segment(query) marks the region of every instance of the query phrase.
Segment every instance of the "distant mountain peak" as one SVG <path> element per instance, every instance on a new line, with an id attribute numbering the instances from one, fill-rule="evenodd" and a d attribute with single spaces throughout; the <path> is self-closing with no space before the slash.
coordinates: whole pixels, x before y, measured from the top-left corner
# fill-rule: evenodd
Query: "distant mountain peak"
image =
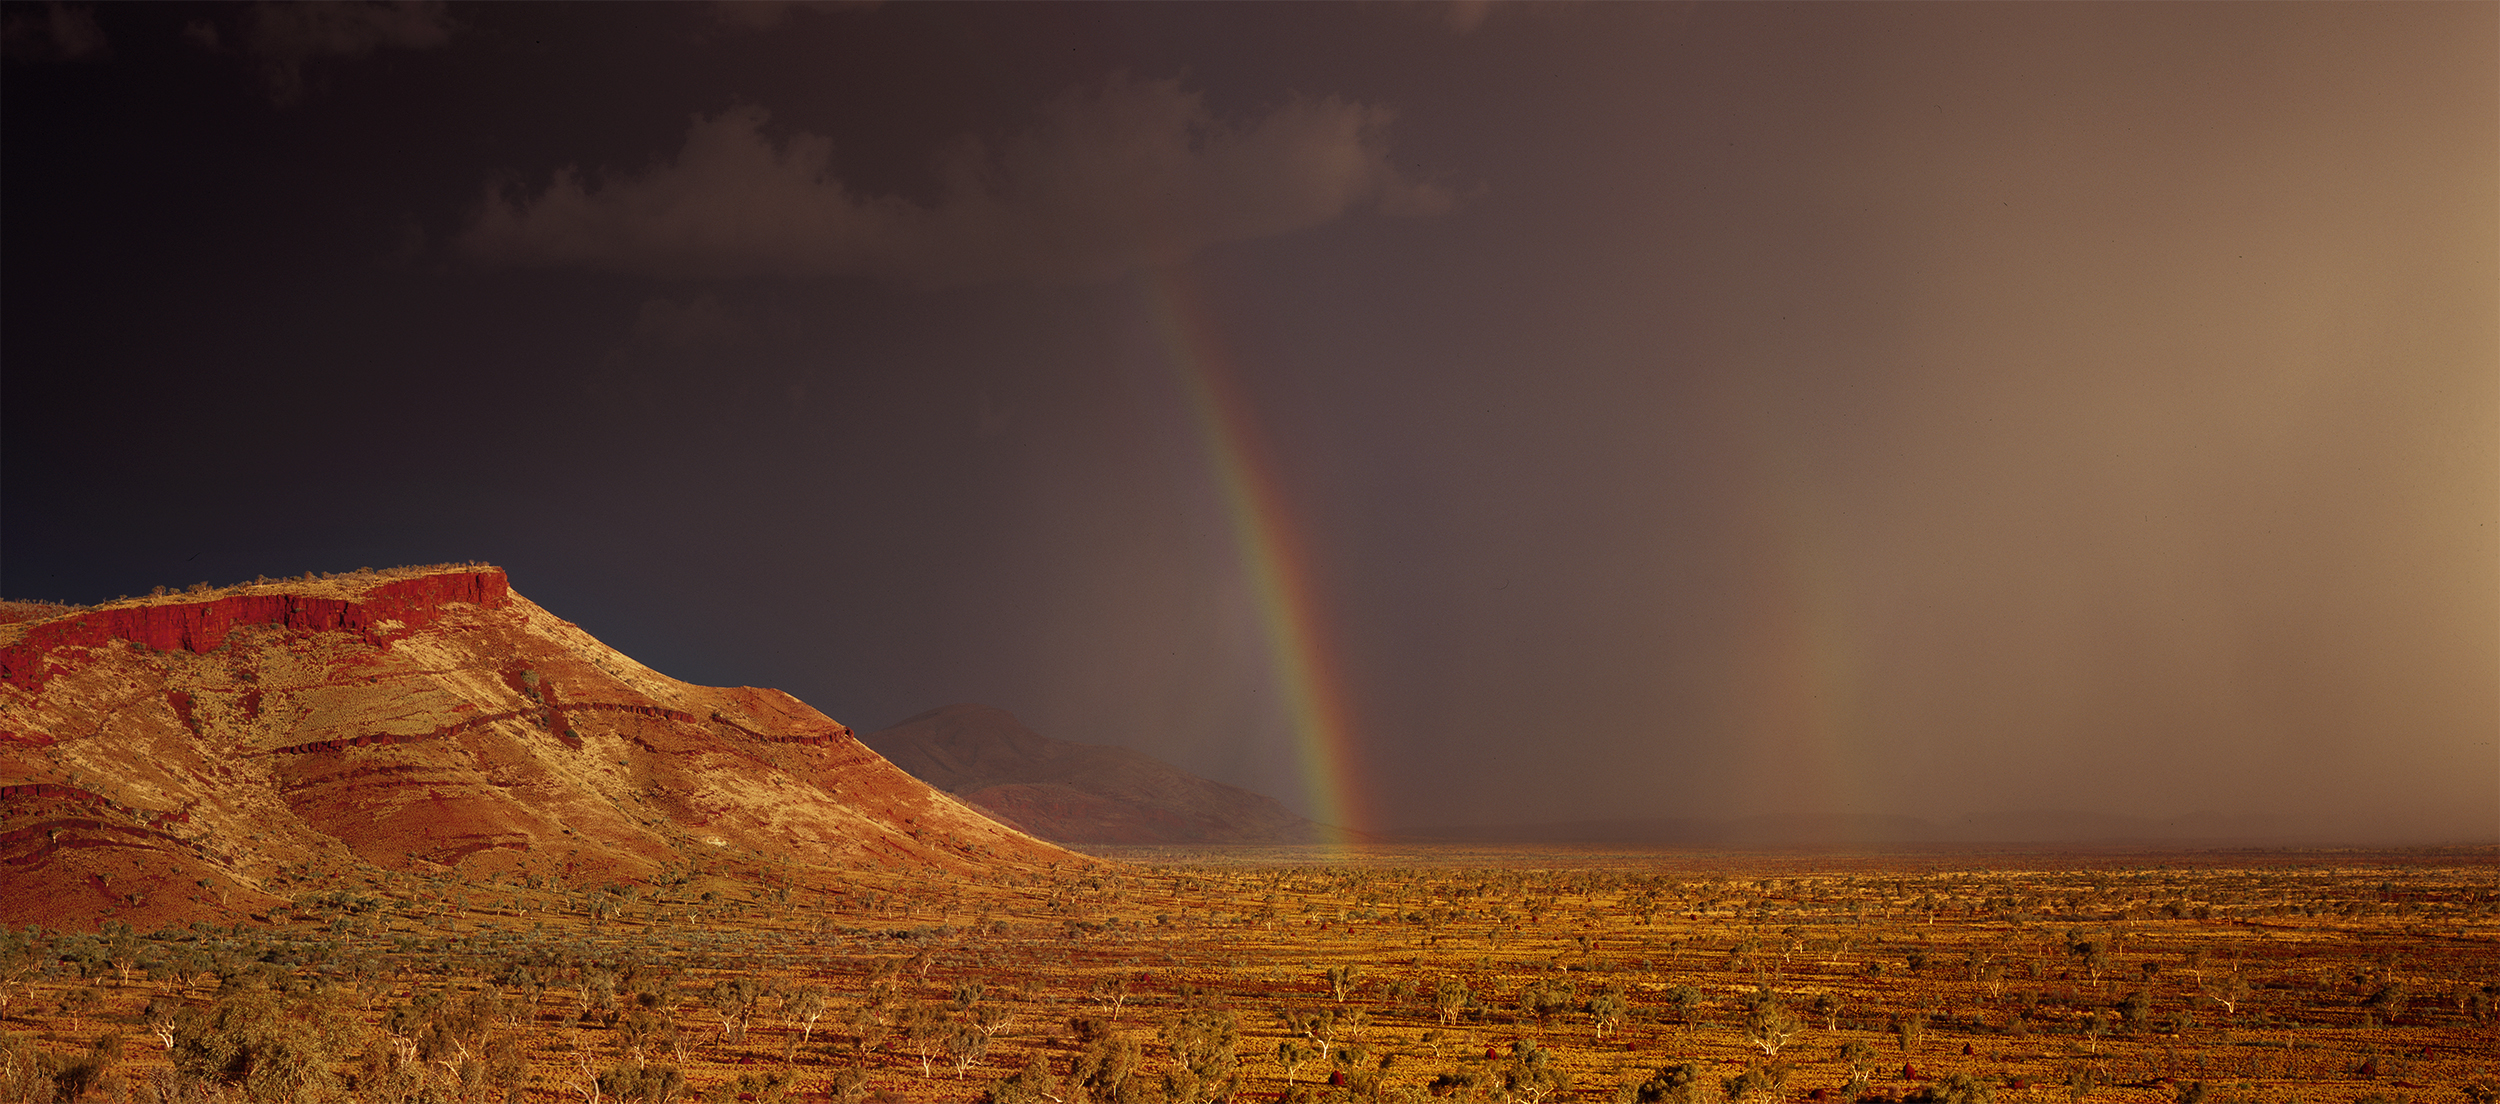
<path id="1" fill-rule="evenodd" d="M 1033 732 L 1004 709 L 969 703 L 936 708 L 861 738 L 862 742 L 914 776 L 1038 837 L 1066 844 L 1299 844 L 1325 842 L 1335 833 L 1296 814 L 1272 798 L 1197 776 L 1130 748 L 1063 741 Z"/>

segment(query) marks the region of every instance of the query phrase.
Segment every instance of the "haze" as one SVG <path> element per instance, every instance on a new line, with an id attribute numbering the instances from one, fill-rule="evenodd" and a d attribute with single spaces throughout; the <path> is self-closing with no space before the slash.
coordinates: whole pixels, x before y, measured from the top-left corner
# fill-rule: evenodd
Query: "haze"
<path id="1" fill-rule="evenodd" d="M 700 683 L 779 686 L 864 732 L 953 701 L 995 704 L 1051 737 L 1128 746 L 1362 828 L 1631 817 L 2083 809 L 2155 817 L 2265 814 L 2386 839 L 2500 839 L 2500 5 L 1782 5 L 9 6 L 6 10 L 0 593 L 87 602 L 192 582 L 443 560 L 496 561 L 527 596 L 663 672 Z"/>

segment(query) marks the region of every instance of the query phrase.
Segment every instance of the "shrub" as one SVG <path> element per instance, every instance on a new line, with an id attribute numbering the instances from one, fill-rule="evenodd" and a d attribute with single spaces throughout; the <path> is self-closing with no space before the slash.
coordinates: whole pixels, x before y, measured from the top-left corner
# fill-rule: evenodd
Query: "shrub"
<path id="1" fill-rule="evenodd" d="M 1194 1102 L 1221 1100 L 1230 1097 L 1240 1084 L 1238 1055 L 1238 1017 L 1233 1011 L 1208 1008 L 1186 1010 L 1162 1027 L 1161 1037 L 1181 1075 L 1173 1081 L 1174 1096 Z"/>
<path id="2" fill-rule="evenodd" d="M 1949 1073 L 1942 1076 L 1935 1084 L 1921 1088 L 1903 1097 L 1904 1104 L 1994 1104 L 1994 1088 L 1969 1075 L 1961 1073 Z"/>
<path id="3" fill-rule="evenodd" d="M 733 1080 L 720 1083 L 704 1095 L 705 1104 L 737 1104 L 741 1101 L 751 1100 L 759 1104 L 781 1104 L 789 1098 L 796 1079 L 795 1071 L 786 1069 L 765 1073 L 744 1073 Z"/>
<path id="4" fill-rule="evenodd" d="M 671 1104 L 685 1088 L 683 1076 L 677 1068 L 669 1065 L 630 1063 L 619 1063 L 597 1078 L 597 1088 L 627 1104 Z"/>
<path id="5" fill-rule="evenodd" d="M 123 1037 L 117 1032 L 109 1032 L 97 1039 L 88 1054 L 71 1059 L 61 1065 L 54 1079 L 62 1097 L 71 1101 L 79 1100 L 91 1092 L 101 1093 L 108 1098 L 124 1097 L 123 1076 L 119 1068 L 123 1055 Z"/>
<path id="6" fill-rule="evenodd" d="M 58 1059 L 23 1036 L 9 1034 L 0 1036 L 0 1100 L 51 1100 L 60 1064 Z"/>
<path id="7" fill-rule="evenodd" d="M 179 1024 L 171 1057 L 177 1072 L 190 1078 L 238 1087 L 247 1099 L 273 1103 L 327 1099 L 338 1095 L 341 1087 L 333 1065 L 351 1046 L 359 1049 L 365 1031 L 334 988 L 284 1001 L 261 983 L 249 980 L 224 988 L 206 1016 Z"/>
<path id="8" fill-rule="evenodd" d="M 1029 1054 L 1025 1066 L 1015 1074 L 992 1083 L 983 1098 L 985 1104 L 1042 1104 L 1060 1099 L 1060 1084 L 1043 1055 L 1038 1052 Z"/>
<path id="9" fill-rule="evenodd" d="M 1703 1091 L 1699 1067 L 1691 1062 L 1661 1067 L 1648 1079 L 1635 1087 L 1633 1097 L 1636 1104 L 1689 1104 L 1700 1099 Z"/>
<path id="10" fill-rule="evenodd" d="M 1741 1101 L 1757 1099 L 1779 1100 L 1791 1075 L 1790 1063 L 1773 1060 L 1767 1060 L 1754 1064 L 1737 1076 L 1723 1081 L 1722 1090 L 1730 1101 Z"/>

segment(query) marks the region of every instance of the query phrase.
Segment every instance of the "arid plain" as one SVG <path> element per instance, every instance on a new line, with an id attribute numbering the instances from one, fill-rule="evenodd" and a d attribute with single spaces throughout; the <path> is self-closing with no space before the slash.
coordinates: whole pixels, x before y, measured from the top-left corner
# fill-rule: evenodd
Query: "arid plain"
<path id="1" fill-rule="evenodd" d="M 161 594 L 92 608 L 14 606 L 0 630 L 0 916 L 0 1101 L 970 1101 L 1147 1104 L 1226 1100 L 1395 1101 L 2490 1101 L 2500 1093 L 2500 854 L 2488 847 L 2399 851 L 1940 849 L 1661 852 L 1436 846 L 1096 847 L 1084 854 L 1016 832 L 893 767 L 832 720 L 773 690 L 696 688 L 643 668 L 520 597 L 487 565 L 449 565 Z"/>
<path id="2" fill-rule="evenodd" d="M 1158 854 L 971 873 L 860 873 L 837 884 L 779 884 L 766 856 L 734 857 L 646 882 L 582 884 L 308 864 L 283 878 L 293 903 L 258 922 L 153 933 L 25 931 L 7 948 L 8 1099 L 1111 1100 L 1237 1099 L 2358 1101 L 2492 1100 L 2500 933 L 2489 853 L 1784 855 L 1391 851 L 1346 857 L 1283 853 Z"/>

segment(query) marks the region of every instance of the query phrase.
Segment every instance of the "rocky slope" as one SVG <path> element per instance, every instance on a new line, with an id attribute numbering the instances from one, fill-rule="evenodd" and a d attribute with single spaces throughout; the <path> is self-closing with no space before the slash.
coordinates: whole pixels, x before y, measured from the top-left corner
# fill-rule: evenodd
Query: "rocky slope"
<path id="1" fill-rule="evenodd" d="M 276 882 L 314 870 L 413 870 L 631 880 L 670 870 L 952 868 L 1070 859 L 1069 853 L 1001 825 L 889 765 L 840 725 L 779 690 L 694 687 L 651 671 L 513 592 L 502 570 L 468 565 L 270 583 L 77 608 L 12 606 L 0 623 L 0 921 L 54 923 L 231 921 L 284 903 Z"/>
<path id="2" fill-rule="evenodd" d="M 1125 748 L 1065 742 L 1033 733 L 1008 712 L 983 705 L 960 704 L 926 712 L 861 739 L 910 774 L 1038 837 L 1070 844 L 1293 844 L 1327 842 L 1331 830 L 1300 817 L 1274 799 L 1192 775 L 1145 754 Z"/>

